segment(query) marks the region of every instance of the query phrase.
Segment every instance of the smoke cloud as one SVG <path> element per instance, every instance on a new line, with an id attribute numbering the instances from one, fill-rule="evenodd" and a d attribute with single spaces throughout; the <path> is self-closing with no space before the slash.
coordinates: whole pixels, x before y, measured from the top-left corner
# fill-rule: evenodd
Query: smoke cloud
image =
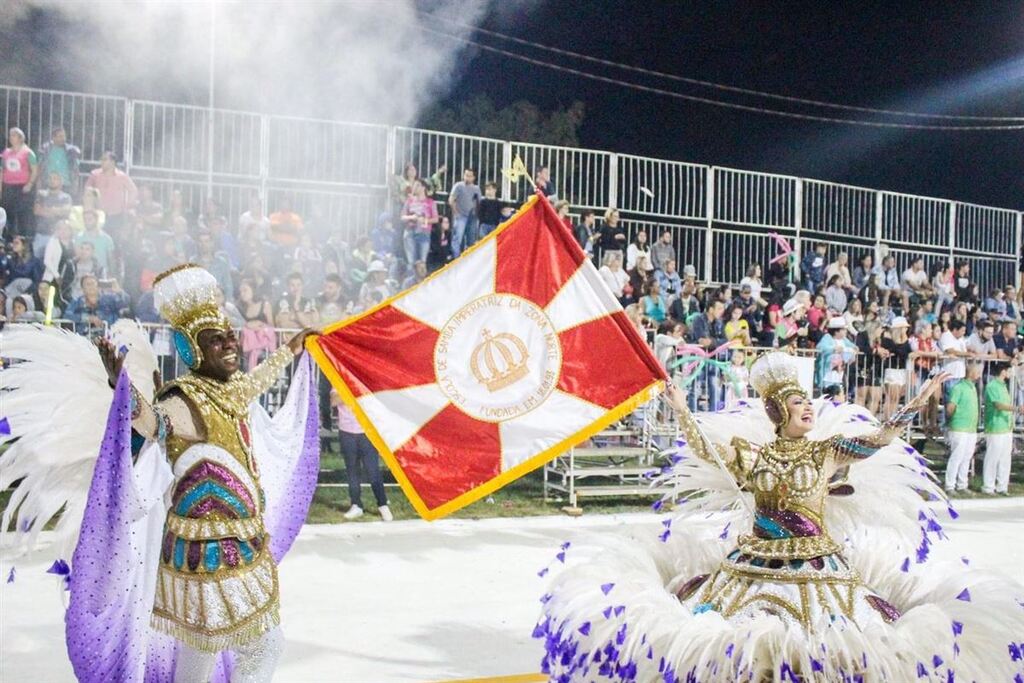
<path id="1" fill-rule="evenodd" d="M 236 2 L 232 0 L 200 2 L 138 2 L 127 0 L 103 0 L 91 3 L 48 0 L 8 0 L 0 14 L 0 30 L 6 53 L 0 65 L 0 82 L 77 90 L 207 106 L 211 43 L 214 51 L 215 107 L 268 113 L 400 125 L 412 124 L 424 106 L 449 95 L 465 60 L 464 45 L 418 29 L 444 18 L 475 26 L 487 13 L 489 0 L 372 0 L 349 2 Z M 458 35 L 461 30 L 446 23 L 445 30 Z"/>

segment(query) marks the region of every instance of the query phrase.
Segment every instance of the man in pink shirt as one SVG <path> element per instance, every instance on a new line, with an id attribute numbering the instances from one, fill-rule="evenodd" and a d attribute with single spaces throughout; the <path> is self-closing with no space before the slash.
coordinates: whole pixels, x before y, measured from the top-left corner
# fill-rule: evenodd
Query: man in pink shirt
<path id="1" fill-rule="evenodd" d="M 92 171 L 85 186 L 95 188 L 99 191 L 99 208 L 105 212 L 106 218 L 104 228 L 118 243 L 122 230 L 126 227 L 127 215 L 136 205 L 138 193 L 136 186 L 129 176 L 117 168 L 117 160 L 114 152 L 108 151 L 101 156 L 101 168 Z"/>
<path id="2" fill-rule="evenodd" d="M 14 127 L 9 130 L 9 145 L 0 155 L 2 166 L 0 173 L 0 207 L 6 210 L 9 236 L 20 235 L 28 237 L 30 243 L 34 235 L 34 189 L 38 172 L 38 162 L 34 151 L 25 144 L 25 134 L 20 128 Z"/>

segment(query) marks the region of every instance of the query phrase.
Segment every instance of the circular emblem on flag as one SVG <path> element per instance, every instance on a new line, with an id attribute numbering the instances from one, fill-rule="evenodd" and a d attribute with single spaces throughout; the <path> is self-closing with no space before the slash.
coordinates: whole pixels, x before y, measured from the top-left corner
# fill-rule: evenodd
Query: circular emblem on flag
<path id="1" fill-rule="evenodd" d="M 489 422 L 500 422 L 520 416 L 542 404 L 558 384 L 562 361 L 562 350 L 556 329 L 543 309 L 527 299 L 511 294 L 491 294 L 473 300 L 458 310 L 441 329 L 434 350 L 434 366 L 439 388 L 457 408 L 473 418 Z"/>

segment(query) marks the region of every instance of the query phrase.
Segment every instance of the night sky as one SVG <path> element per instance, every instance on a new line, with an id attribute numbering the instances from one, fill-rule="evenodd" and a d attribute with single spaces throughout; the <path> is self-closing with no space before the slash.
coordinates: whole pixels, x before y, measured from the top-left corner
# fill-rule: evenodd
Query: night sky
<path id="1" fill-rule="evenodd" d="M 483 27 L 601 58 L 725 84 L 847 104 L 943 113 L 1024 116 L 1024 3 L 762 2 L 648 2 L 545 0 L 494 0 Z M 501 106 L 523 98 L 547 109 L 582 99 L 588 107 L 580 141 L 586 147 L 723 166 L 780 173 L 1021 209 L 1023 131 L 971 132 L 885 130 L 783 119 L 691 103 L 586 80 L 470 48 L 461 53 L 459 69 L 438 96 L 455 98 L 484 93 Z M 6 52 L 29 56 L 19 84 L 71 90 L 85 89 L 55 44 L 72 38 L 79 47 L 89 34 L 73 21 L 47 9 L 28 13 L 0 39 L 19 48 Z M 648 78 L 510 44 L 478 33 L 473 39 L 548 61 L 681 92 L 803 112 L 871 119 L 870 115 L 802 107 Z M 139 90 L 115 94 L 204 104 L 205 86 L 172 93 L 162 78 L 140 79 Z M 330 45 L 314 45 L 318 66 L 333 58 Z M 250 101 L 225 103 L 236 108 L 281 113 Z M 80 58 L 76 66 L 87 69 L 93 59 Z M 343 20 L 346 5 L 337 5 L 338 21 Z M 440 0 L 419 0 L 424 10 Z M 409 68 L 416 68 L 416 55 L 410 54 Z M 430 24 L 445 30 L 443 20 Z"/>
<path id="2" fill-rule="evenodd" d="M 489 18 L 484 27 L 601 58 L 725 84 L 838 103 L 929 112 L 1024 116 L 1024 60 L 977 91 L 969 90 L 986 71 L 1024 56 L 1024 4 L 962 3 L 888 3 L 564 2 L 538 3 L 517 14 Z M 484 92 L 501 104 L 521 97 L 549 107 L 579 99 L 588 105 L 580 140 L 583 146 L 709 164 L 796 175 L 877 188 L 1021 209 L 1023 131 L 977 132 L 882 131 L 851 126 L 800 122 L 721 109 L 590 81 L 482 52 L 474 53 L 455 92 Z M 478 41 L 630 81 L 638 76 L 535 51 L 480 35 Z M 792 106 L 645 78 L 644 83 L 701 95 L 775 107 Z M 937 93 L 968 98 L 954 107 L 941 107 Z M 814 110 L 832 116 L 851 116 L 845 112 Z"/>

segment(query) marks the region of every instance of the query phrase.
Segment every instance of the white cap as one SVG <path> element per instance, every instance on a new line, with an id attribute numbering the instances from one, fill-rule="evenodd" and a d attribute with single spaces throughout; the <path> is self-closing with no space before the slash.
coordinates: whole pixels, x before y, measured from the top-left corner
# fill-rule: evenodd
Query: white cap
<path id="1" fill-rule="evenodd" d="M 847 323 L 844 317 L 832 317 L 828 322 L 828 329 L 833 330 L 844 329 L 847 327 Z"/>
<path id="2" fill-rule="evenodd" d="M 804 306 L 794 298 L 791 298 L 784 303 L 782 310 L 783 315 L 786 316 L 793 314 Z"/>
<path id="3" fill-rule="evenodd" d="M 683 270 L 684 276 L 691 277 L 696 277 L 696 268 L 692 265 L 686 265 Z"/>
<path id="4" fill-rule="evenodd" d="M 370 264 L 367 270 L 368 273 L 381 272 L 387 272 L 387 269 L 381 260 L 373 260 Z"/>
<path id="5" fill-rule="evenodd" d="M 890 328 L 909 328 L 910 326 L 908 320 L 902 316 L 898 316 L 893 319 L 889 325 Z"/>

